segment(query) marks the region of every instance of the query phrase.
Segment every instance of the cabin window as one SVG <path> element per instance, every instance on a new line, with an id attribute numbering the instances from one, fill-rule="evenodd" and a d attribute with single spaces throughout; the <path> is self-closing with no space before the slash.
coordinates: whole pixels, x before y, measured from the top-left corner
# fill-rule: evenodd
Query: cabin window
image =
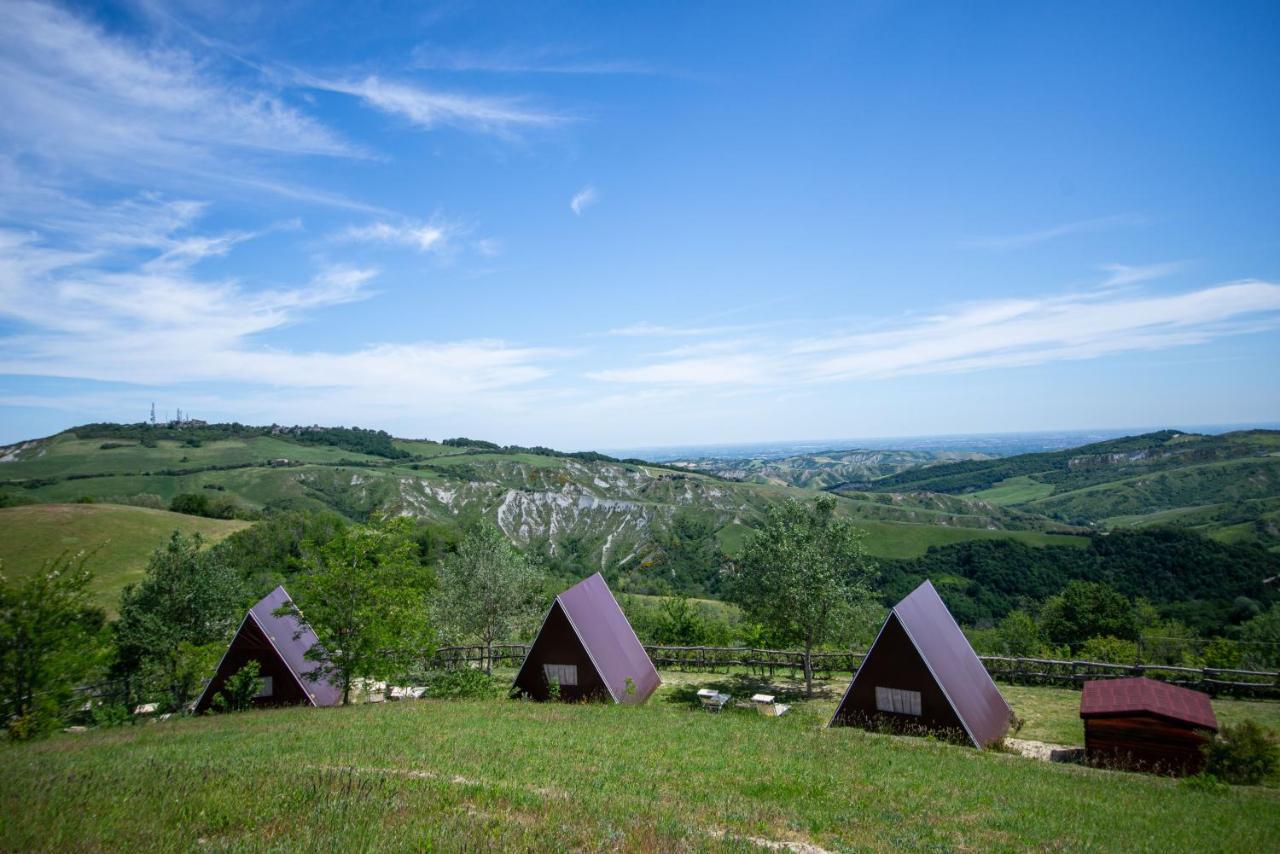
<path id="1" fill-rule="evenodd" d="M 577 665 L 561 664 L 544 664 L 544 673 L 549 684 L 554 683 L 563 687 L 577 687 L 578 683 Z"/>
<path id="2" fill-rule="evenodd" d="M 876 691 L 876 705 L 878 711 L 921 716 L 921 692 L 882 687 L 877 686 Z"/>
<path id="3" fill-rule="evenodd" d="M 254 699 L 265 698 L 270 698 L 273 694 L 273 677 L 267 676 L 259 679 L 259 688 L 258 693 L 254 695 Z"/>

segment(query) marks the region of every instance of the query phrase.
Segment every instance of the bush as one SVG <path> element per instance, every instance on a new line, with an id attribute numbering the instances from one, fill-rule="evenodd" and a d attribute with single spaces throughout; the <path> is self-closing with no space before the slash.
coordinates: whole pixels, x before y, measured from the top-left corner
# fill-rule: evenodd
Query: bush
<path id="1" fill-rule="evenodd" d="M 1090 638 L 1081 647 L 1079 651 L 1079 657 L 1084 660 L 1120 664 L 1131 664 L 1138 661 L 1138 648 L 1135 642 L 1111 636 Z"/>
<path id="2" fill-rule="evenodd" d="M 246 710 L 251 707 L 253 699 L 261 689 L 260 666 L 258 661 L 250 661 L 229 677 L 212 703 L 217 712 L 234 712 Z"/>
<path id="3" fill-rule="evenodd" d="M 497 680 L 477 668 L 463 668 L 431 674 L 427 680 L 427 697 L 439 699 L 484 699 L 498 697 L 503 693 L 506 683 Z"/>
<path id="4" fill-rule="evenodd" d="M 1245 785 L 1257 785 L 1273 775 L 1280 766 L 1280 750 L 1273 735 L 1253 720 L 1247 720 L 1235 725 L 1224 725 L 1214 740 L 1203 748 L 1206 758 L 1205 773 L 1229 783 Z"/>

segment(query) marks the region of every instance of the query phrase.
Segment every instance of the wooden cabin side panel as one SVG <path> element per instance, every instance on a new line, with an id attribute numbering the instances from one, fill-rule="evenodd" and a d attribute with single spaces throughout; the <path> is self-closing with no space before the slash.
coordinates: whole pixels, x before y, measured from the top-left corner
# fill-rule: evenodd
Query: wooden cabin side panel
<path id="1" fill-rule="evenodd" d="M 1118 715 L 1113 717 L 1095 717 L 1084 719 L 1086 756 L 1092 762 L 1110 766 L 1175 774 L 1195 774 L 1203 768 L 1204 758 L 1201 749 L 1213 735 L 1207 730 L 1178 724 L 1148 715 Z"/>

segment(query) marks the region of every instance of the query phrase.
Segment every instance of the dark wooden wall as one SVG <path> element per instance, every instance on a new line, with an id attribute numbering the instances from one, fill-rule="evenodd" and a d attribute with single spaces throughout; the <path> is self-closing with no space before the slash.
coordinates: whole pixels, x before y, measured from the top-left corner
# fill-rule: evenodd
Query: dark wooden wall
<path id="1" fill-rule="evenodd" d="M 950 739 L 972 744 L 961 722 L 896 617 L 889 620 L 858 672 L 852 688 L 833 720 L 833 726 L 849 725 L 875 729 L 881 728 L 907 732 L 932 732 Z M 921 692 L 921 716 L 880 712 L 876 709 L 876 686 Z"/>
<path id="2" fill-rule="evenodd" d="M 253 619 L 245 621 L 230 647 L 202 700 L 195 710 L 198 714 L 205 711 L 210 707 L 213 698 L 222 688 L 228 678 L 234 674 L 250 661 L 259 661 L 260 675 L 272 677 L 273 693 L 271 697 L 254 699 L 253 705 L 265 707 L 295 705 L 308 703 L 309 699 L 296 678 L 283 662 L 268 639 Z"/>
<path id="3" fill-rule="evenodd" d="M 1180 775 L 1198 773 L 1205 762 L 1200 748 L 1209 741 L 1212 735 L 1208 730 L 1179 724 L 1149 715 L 1132 714 L 1084 719 L 1086 756 L 1090 762 L 1106 766 Z"/>
<path id="4" fill-rule="evenodd" d="M 568 701 L 591 699 L 610 699 L 610 694 L 560 606 L 556 604 L 552 609 L 531 649 L 515 684 L 517 690 L 536 700 L 549 700 L 548 686 L 542 664 L 577 665 L 579 686 L 560 686 L 560 699 Z"/>

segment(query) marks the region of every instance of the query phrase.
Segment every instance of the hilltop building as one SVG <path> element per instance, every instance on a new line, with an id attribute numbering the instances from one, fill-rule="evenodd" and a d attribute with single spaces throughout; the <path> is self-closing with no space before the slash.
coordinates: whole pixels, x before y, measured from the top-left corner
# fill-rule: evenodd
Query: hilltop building
<path id="1" fill-rule="evenodd" d="M 1013 713 L 931 583 L 927 580 L 893 608 L 836 709 L 828 726 L 848 725 L 959 736 L 981 749 L 1004 737 Z"/>
<path id="2" fill-rule="evenodd" d="M 656 669 L 601 575 L 596 573 L 556 597 L 515 679 L 514 686 L 522 693 L 535 699 L 546 700 L 557 694 L 562 700 L 609 699 L 618 703 L 643 703 L 661 683 Z"/>

